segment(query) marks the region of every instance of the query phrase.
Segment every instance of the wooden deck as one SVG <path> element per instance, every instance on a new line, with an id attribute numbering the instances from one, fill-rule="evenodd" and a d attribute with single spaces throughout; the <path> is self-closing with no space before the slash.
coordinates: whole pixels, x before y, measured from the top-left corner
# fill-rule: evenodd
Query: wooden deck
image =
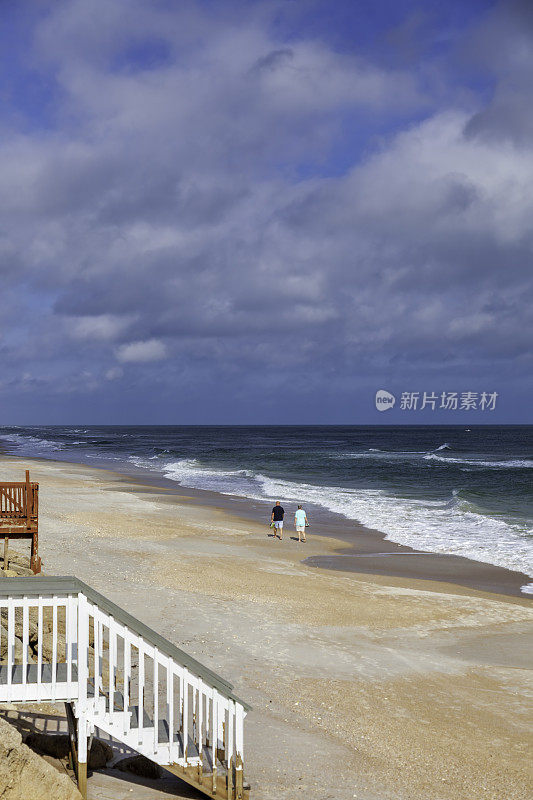
<path id="1" fill-rule="evenodd" d="M 41 560 L 38 554 L 38 483 L 30 481 L 29 472 L 27 469 L 25 482 L 0 482 L 0 539 L 4 538 L 4 570 L 8 571 L 9 561 L 9 539 L 27 539 L 31 540 L 30 566 L 35 575 L 41 571 Z"/>

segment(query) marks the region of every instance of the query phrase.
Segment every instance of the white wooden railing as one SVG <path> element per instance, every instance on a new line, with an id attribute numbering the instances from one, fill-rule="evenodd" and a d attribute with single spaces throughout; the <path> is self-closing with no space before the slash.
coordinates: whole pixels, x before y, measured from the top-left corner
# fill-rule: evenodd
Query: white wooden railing
<path id="1" fill-rule="evenodd" d="M 248 706 L 234 694 L 229 683 L 104 597 L 75 578 L 5 578 L 0 581 L 0 655 L 0 702 L 63 701 L 71 706 L 76 721 L 75 756 L 80 790 L 86 794 L 87 739 L 97 728 L 170 770 L 212 797 L 239 800 L 248 796 L 243 777 L 243 725 Z"/>

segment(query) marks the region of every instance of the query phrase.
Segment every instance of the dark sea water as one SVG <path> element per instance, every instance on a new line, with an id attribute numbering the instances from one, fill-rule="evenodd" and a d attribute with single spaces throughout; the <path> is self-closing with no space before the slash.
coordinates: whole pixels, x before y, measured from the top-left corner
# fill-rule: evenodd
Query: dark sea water
<path id="1" fill-rule="evenodd" d="M 120 426 L 60 427 L 0 427 L 0 447 L 14 455 L 43 457 L 132 470 L 168 478 L 184 486 L 257 499 L 279 499 L 287 503 L 299 502 L 332 511 L 384 532 L 390 540 L 424 550 L 452 553 L 533 574 L 533 426 L 390 427 L 316 426 L 297 427 L 169 426 L 124 427 Z"/>

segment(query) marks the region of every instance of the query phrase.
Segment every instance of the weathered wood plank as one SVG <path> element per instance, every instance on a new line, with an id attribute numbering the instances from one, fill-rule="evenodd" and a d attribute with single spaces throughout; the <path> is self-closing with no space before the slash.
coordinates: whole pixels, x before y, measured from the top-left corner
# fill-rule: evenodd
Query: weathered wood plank
<path id="1" fill-rule="evenodd" d="M 41 562 L 38 553 L 38 484 L 30 482 L 29 470 L 26 470 L 24 482 L 0 482 L 0 539 L 4 537 L 4 570 L 8 567 L 7 556 L 8 552 L 8 537 L 31 539 L 31 547 L 30 566 L 34 573 L 40 572 Z"/>

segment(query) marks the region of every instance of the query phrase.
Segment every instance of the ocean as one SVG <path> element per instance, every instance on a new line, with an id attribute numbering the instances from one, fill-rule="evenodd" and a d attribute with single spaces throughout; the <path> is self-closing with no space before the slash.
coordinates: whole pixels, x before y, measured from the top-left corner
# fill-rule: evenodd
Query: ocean
<path id="1" fill-rule="evenodd" d="M 455 554 L 524 572 L 533 578 L 533 426 L 403 426 L 399 427 L 353 426 L 13 426 L 0 428 L 0 448 L 13 455 L 64 460 L 170 479 L 183 486 L 258 500 L 280 500 L 287 504 L 300 503 L 325 515 L 332 512 L 381 531 L 392 541 L 426 551 Z M 533 593 L 533 583 L 522 589 Z"/>

